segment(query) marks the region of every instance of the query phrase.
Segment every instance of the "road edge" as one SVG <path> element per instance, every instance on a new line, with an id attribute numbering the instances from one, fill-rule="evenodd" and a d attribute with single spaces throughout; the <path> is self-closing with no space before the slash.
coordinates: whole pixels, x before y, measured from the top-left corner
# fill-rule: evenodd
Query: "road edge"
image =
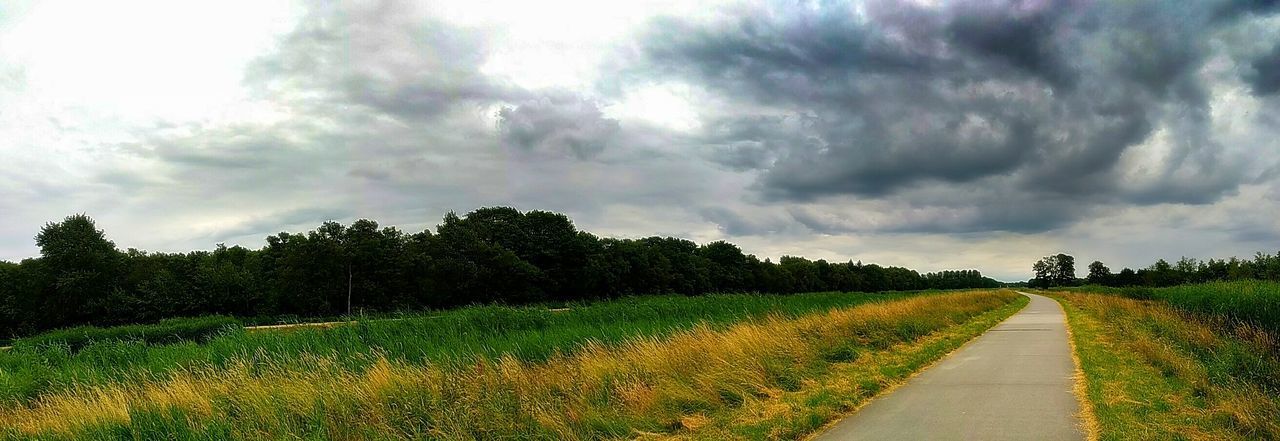
<path id="1" fill-rule="evenodd" d="M 1038 294 L 1055 301 L 1063 311 L 1065 326 L 1074 366 L 1073 383 L 1072 391 L 1078 402 L 1080 410 L 1076 415 L 1080 421 L 1079 425 L 1087 441 L 1098 441 L 1100 437 L 1100 428 L 1093 404 L 1089 399 L 1087 391 L 1088 381 L 1083 371 L 1082 364 L 1078 354 L 1075 336 L 1071 324 L 1071 314 L 1068 309 L 1068 305 L 1065 300 L 1059 296 L 1047 292 Z M 1024 294 L 1023 292 L 1015 291 Z"/>

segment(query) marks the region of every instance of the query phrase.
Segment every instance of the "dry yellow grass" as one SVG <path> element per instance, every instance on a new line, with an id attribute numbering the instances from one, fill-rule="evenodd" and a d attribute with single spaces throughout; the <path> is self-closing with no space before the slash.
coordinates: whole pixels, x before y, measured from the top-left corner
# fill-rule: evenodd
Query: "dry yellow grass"
<path id="1" fill-rule="evenodd" d="M 310 355 L 288 362 L 256 362 L 251 356 L 222 368 L 205 367 L 181 370 L 151 381 L 83 387 L 45 396 L 30 405 L 0 409 L 0 426 L 10 427 L 14 436 L 39 435 L 74 437 L 122 430 L 141 435 L 182 431 L 250 438 L 306 437 L 307 433 L 331 439 L 423 438 L 458 439 L 501 437 L 548 439 L 625 438 L 652 435 L 701 436 L 713 428 L 723 435 L 724 424 L 749 426 L 804 414 L 803 402 L 833 391 L 855 391 L 870 396 L 893 379 L 863 376 L 871 382 L 818 384 L 811 377 L 827 372 L 833 364 L 890 378 L 882 367 L 896 361 L 902 377 L 929 360 L 919 351 L 932 350 L 934 359 L 973 335 L 957 333 L 918 338 L 1008 304 L 1016 295 L 1006 291 L 933 295 L 837 310 L 790 319 L 776 317 L 738 324 L 719 331 L 703 326 L 662 338 L 639 338 L 615 345 L 587 344 L 579 350 L 534 363 L 507 356 L 461 365 L 410 365 L 373 354 L 371 368 L 350 371 L 337 356 Z M 902 358 L 901 349 L 915 349 L 916 358 Z"/>

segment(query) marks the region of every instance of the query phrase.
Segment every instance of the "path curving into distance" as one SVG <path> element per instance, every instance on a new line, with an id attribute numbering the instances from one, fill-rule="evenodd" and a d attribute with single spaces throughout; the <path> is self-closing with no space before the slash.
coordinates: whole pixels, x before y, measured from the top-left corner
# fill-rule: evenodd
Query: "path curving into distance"
<path id="1" fill-rule="evenodd" d="M 1078 417 L 1079 405 L 1073 392 L 1075 368 L 1068 339 L 1064 312 L 1056 301 L 1039 295 L 1019 292 L 1031 299 L 1025 308 L 884 396 L 878 397 L 816 438 L 822 441 L 853 440 L 1083 440 L 1085 436 Z"/>

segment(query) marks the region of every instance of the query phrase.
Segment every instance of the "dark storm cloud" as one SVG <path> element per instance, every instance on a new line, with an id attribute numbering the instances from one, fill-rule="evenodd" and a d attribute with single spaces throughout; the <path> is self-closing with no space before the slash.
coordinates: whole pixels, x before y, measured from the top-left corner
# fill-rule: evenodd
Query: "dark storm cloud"
<path id="1" fill-rule="evenodd" d="M 753 111 L 724 111 L 703 133 L 715 161 L 737 170 L 758 170 L 758 191 L 771 201 L 813 201 L 829 197 L 895 198 L 914 205 L 912 189 L 936 187 L 967 193 L 1006 194 L 1006 198 L 957 198 L 981 205 L 974 213 L 904 224 L 911 230 L 967 231 L 996 230 L 1031 232 L 1062 227 L 1098 204 L 1210 203 L 1232 193 L 1247 179 L 1242 158 L 1225 155 L 1211 132 L 1210 96 L 1199 72 L 1209 58 L 1213 32 L 1235 20 L 1273 12 L 1272 2 L 1086 2 L 1045 0 L 991 2 L 959 1 L 932 8 L 894 1 L 872 1 L 858 7 L 826 2 L 753 10 L 706 22 L 667 17 L 655 24 L 642 49 L 644 74 L 694 82 Z M 1137 182 L 1119 167 L 1126 153 L 1141 147 L 1168 151 L 1160 161 L 1145 164 Z M 1256 87 L 1265 91 L 1273 68 L 1259 60 Z M 777 115 L 791 115 L 805 123 L 781 126 Z M 1020 207 L 1001 203 L 1010 198 L 1024 202 Z"/>
<path id="2" fill-rule="evenodd" d="M 1260 95 L 1271 95 L 1280 92 L 1280 44 L 1278 44 L 1270 51 L 1260 56 L 1253 60 L 1250 66 L 1252 70 L 1247 78 L 1251 85 L 1254 93 Z"/>
<path id="3" fill-rule="evenodd" d="M 604 116 L 595 103 L 570 94 L 549 94 L 536 100 L 529 101 L 514 107 L 503 108 L 498 113 L 501 138 L 506 145 L 529 152 L 568 154 L 581 159 L 591 158 L 599 154 L 619 133 L 619 122 Z"/>
<path id="4" fill-rule="evenodd" d="M 1228 0 L 1220 3 L 1214 13 L 1214 18 L 1218 20 L 1229 20 L 1236 19 L 1243 15 L 1252 14 L 1268 14 L 1280 11 L 1280 0 Z"/>
<path id="5" fill-rule="evenodd" d="M 1049 7 L 1034 9 L 1028 13 L 1001 2 L 961 3 L 956 9 L 956 14 L 946 27 L 947 35 L 956 47 L 973 52 L 980 57 L 1004 61 L 1009 67 L 1038 76 L 1058 88 L 1070 88 L 1076 81 L 1078 74 L 1075 66 L 1071 66 L 1060 47 L 1059 34 L 1065 30 L 1059 21 L 1071 12 L 1072 6 L 1067 2 L 1052 2 Z"/>

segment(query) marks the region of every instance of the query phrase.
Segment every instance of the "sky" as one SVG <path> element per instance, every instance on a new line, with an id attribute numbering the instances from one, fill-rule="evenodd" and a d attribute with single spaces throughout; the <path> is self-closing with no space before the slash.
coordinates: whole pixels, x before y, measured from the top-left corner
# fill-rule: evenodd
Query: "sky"
<path id="1" fill-rule="evenodd" d="M 38 256 L 33 237 L 42 225 L 78 212 L 91 215 L 119 247 L 171 252 L 213 248 L 218 243 L 259 248 L 267 235 L 367 217 L 411 232 L 436 227 L 444 213 L 497 205 L 565 212 L 584 230 L 615 237 L 675 236 L 702 242 L 725 239 L 762 258 L 789 255 L 905 266 L 922 271 L 975 268 L 1001 280 L 1027 279 L 1037 258 L 1060 251 L 1113 267 L 1144 267 L 1159 258 L 1248 256 L 1280 249 L 1280 3 L 1274 0 L 778 1 L 388 1 L 310 2 L 227 0 L 217 2 L 6 0 L 0 4 L 0 260 Z"/>

